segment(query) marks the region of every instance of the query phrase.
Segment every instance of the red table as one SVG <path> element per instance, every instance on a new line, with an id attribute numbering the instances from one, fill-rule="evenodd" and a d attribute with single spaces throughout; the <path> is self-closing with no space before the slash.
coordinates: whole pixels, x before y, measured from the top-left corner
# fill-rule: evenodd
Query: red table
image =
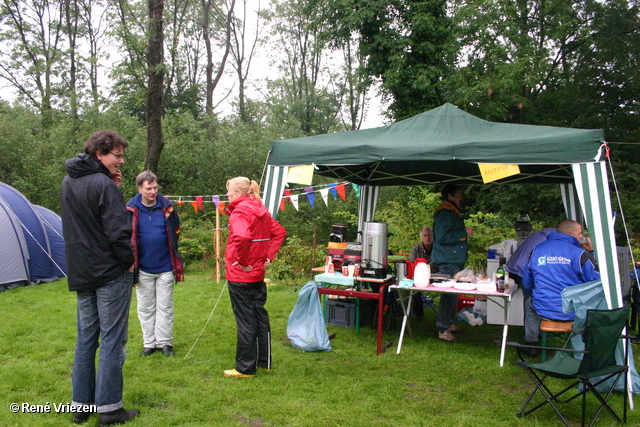
<path id="1" fill-rule="evenodd" d="M 377 356 L 385 350 L 392 345 L 392 340 L 382 346 L 383 322 L 383 314 L 384 303 L 387 287 L 394 282 L 395 276 L 389 275 L 383 279 L 379 279 L 359 277 L 351 278 L 351 283 L 344 283 L 349 282 L 348 278 L 339 274 L 330 274 L 326 273 L 315 276 L 315 281 L 323 284 L 323 286 L 329 285 L 336 286 L 354 286 L 356 282 L 371 284 L 371 283 L 380 284 L 378 292 L 366 292 L 355 290 L 340 289 L 324 287 L 318 289 L 319 295 L 334 295 L 378 300 L 377 331 Z M 359 332 L 359 313 L 357 313 L 355 321 L 356 323 L 356 332 Z"/>

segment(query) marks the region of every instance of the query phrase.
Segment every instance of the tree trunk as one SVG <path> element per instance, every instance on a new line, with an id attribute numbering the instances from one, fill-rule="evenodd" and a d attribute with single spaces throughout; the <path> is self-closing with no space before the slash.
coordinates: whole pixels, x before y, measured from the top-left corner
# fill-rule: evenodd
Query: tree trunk
<path id="1" fill-rule="evenodd" d="M 148 57 L 147 62 L 147 74 L 148 78 L 147 95 L 146 127 L 147 133 L 147 150 L 145 164 L 145 169 L 157 173 L 159 161 L 163 147 L 162 118 L 164 114 L 163 93 L 164 80 L 163 31 L 163 24 L 162 17 L 164 5 L 163 0 L 148 0 L 148 7 L 150 20 Z"/>
<path id="2" fill-rule="evenodd" d="M 73 125 L 74 132 L 78 131 L 79 125 L 78 106 L 77 85 L 76 44 L 76 40 L 78 32 L 78 18 L 79 20 L 78 8 L 76 0 L 65 0 L 65 8 L 66 28 L 69 44 L 69 111 Z"/>

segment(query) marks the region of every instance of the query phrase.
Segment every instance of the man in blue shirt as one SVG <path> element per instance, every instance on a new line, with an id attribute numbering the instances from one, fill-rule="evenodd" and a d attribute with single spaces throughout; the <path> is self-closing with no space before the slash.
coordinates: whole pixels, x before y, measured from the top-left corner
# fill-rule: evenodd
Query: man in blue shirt
<path id="1" fill-rule="evenodd" d="M 138 302 L 137 310 L 143 333 L 143 349 L 141 354 L 147 356 L 160 348 L 165 356 L 173 356 L 173 322 L 174 318 L 173 299 L 173 291 L 174 281 L 183 281 L 183 271 L 182 262 L 177 250 L 180 221 L 172 203 L 158 192 L 158 181 L 156 175 L 146 170 L 137 176 L 136 183 L 139 193 L 128 201 L 127 208 L 131 213 L 133 229 L 132 238 L 135 260 L 139 280 L 136 292 Z"/>
<path id="2" fill-rule="evenodd" d="M 573 312 L 565 313 L 562 308 L 562 290 L 568 287 L 600 279 L 600 275 L 597 270 L 595 259 L 591 253 L 583 249 L 579 241 L 583 239 L 582 227 L 578 222 L 571 220 L 564 220 L 558 226 L 555 232 L 550 233 L 546 241 L 536 246 L 523 273 L 522 279 L 524 289 L 532 291 L 531 301 L 533 308 L 539 317 L 559 321 L 573 321 L 575 316 Z"/>

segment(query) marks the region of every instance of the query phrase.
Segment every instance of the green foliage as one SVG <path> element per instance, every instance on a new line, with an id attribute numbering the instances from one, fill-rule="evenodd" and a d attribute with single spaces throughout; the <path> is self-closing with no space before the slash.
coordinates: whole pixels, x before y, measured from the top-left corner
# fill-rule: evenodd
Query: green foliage
<path id="1" fill-rule="evenodd" d="M 216 261 L 215 244 L 215 239 L 214 235 L 216 226 L 215 213 L 215 208 L 208 208 L 197 213 L 192 208 L 191 204 L 186 204 L 181 207 L 178 205 L 178 209 L 181 221 L 179 245 L 179 251 L 183 258 L 185 265 L 197 265 L 210 268 L 215 266 Z M 224 249 L 226 245 L 226 233 L 221 231 L 219 236 L 220 240 L 220 261 L 224 263 Z M 227 222 L 226 216 L 221 216 L 221 222 L 220 229 L 226 229 Z"/>
<path id="2" fill-rule="evenodd" d="M 311 268 L 316 266 L 312 263 L 321 264 L 326 255 L 326 249 L 314 250 L 313 245 L 304 243 L 295 235 L 288 236 L 278 255 L 267 268 L 267 276 L 278 281 L 283 281 L 287 286 L 296 285 L 301 285 L 311 277 Z"/>
<path id="3" fill-rule="evenodd" d="M 505 240 L 516 238 L 514 226 L 514 222 L 498 214 L 480 212 L 475 214 L 471 214 L 465 222 L 465 226 L 470 227 L 474 227 L 474 233 L 473 237 L 469 239 L 469 257 L 466 265 L 477 272 L 486 272 L 487 258 L 487 250 L 489 246 L 500 243 Z"/>
<path id="4" fill-rule="evenodd" d="M 339 196 L 335 201 L 330 191 L 328 197 L 328 206 L 325 205 L 318 193 L 314 193 L 314 208 L 312 208 L 306 196 L 299 196 L 299 207 L 298 211 L 287 201 L 285 205 L 285 212 L 278 212 L 277 220 L 287 229 L 288 234 L 297 236 L 304 242 L 312 242 L 314 238 L 314 230 L 316 240 L 319 246 L 325 246 L 329 239 L 333 224 L 344 224 L 348 225 L 347 234 L 347 241 L 357 241 L 358 207 L 358 199 L 350 185 L 346 185 L 347 199 L 345 203 Z"/>
<path id="5" fill-rule="evenodd" d="M 447 13 L 447 2 L 442 0 L 412 0 L 408 1 L 389 1 L 353 2 L 353 30 L 360 33 L 360 52 L 368 59 L 364 68 L 369 75 L 381 80 L 381 91 L 390 102 L 389 111 L 396 120 L 401 120 L 442 104 L 445 100 L 441 85 L 443 78 L 450 74 L 454 60 L 456 45 L 452 22 Z"/>
<path id="6" fill-rule="evenodd" d="M 391 194 L 381 194 L 375 217 L 376 220 L 387 222 L 390 235 L 388 241 L 390 250 L 394 253 L 404 253 L 408 254 L 412 247 L 420 241 L 419 232 L 424 226 L 433 226 L 433 213 L 441 201 L 439 194 L 433 193 L 431 186 L 413 186 L 407 187 L 393 188 Z"/>
<path id="7" fill-rule="evenodd" d="M 516 222 L 519 212 L 524 211 L 529 212 L 531 219 L 543 223 L 545 228 L 554 227 L 562 220 L 566 218 L 559 186 L 555 184 L 512 184 L 506 185 L 493 183 L 482 185 L 471 185 L 464 189 L 464 198 L 463 203 L 466 212 L 493 212 L 511 220 L 513 225 Z"/>

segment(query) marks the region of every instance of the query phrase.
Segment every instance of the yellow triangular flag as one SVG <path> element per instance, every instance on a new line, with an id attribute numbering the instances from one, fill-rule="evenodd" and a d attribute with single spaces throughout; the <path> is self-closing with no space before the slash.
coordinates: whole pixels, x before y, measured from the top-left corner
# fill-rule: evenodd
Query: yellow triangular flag
<path id="1" fill-rule="evenodd" d="M 480 171 L 482 175 L 483 181 L 485 183 L 491 182 L 500 179 L 510 176 L 515 175 L 520 173 L 519 165 L 497 164 L 479 164 Z"/>

